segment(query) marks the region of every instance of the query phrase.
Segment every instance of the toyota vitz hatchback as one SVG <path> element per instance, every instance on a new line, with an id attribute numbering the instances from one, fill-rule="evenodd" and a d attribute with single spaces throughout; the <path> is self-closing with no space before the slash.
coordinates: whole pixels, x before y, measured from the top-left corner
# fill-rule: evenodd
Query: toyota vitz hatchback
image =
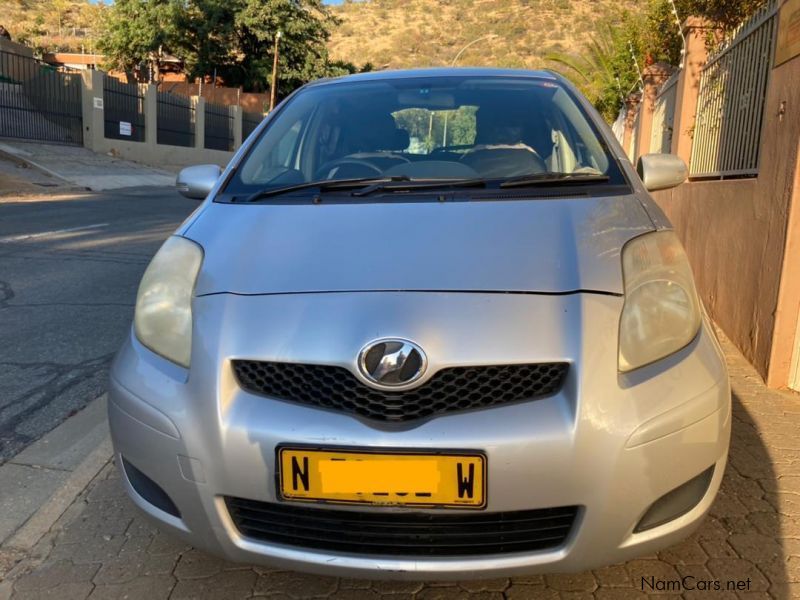
<path id="1" fill-rule="evenodd" d="M 212 166 L 191 167 L 178 175 L 179 190 L 204 202 L 161 247 L 142 277 L 133 327 L 112 368 L 109 412 L 115 452 L 127 493 L 149 517 L 195 546 L 233 560 L 315 572 L 369 578 L 444 579 L 583 570 L 653 552 L 682 539 L 696 528 L 714 500 L 726 463 L 731 421 L 730 391 L 724 360 L 694 286 L 686 255 L 666 218 L 647 193 L 683 182 L 687 169 L 674 155 L 645 155 L 634 170 L 601 118 L 568 82 L 548 72 L 477 69 L 367 73 L 309 84 L 292 95 L 253 133 L 223 172 Z"/>

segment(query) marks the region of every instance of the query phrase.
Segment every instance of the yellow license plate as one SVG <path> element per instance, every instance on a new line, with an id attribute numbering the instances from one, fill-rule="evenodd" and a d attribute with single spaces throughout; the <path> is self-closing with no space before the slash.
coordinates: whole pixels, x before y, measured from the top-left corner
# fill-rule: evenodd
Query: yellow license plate
<path id="1" fill-rule="evenodd" d="M 278 450 L 279 481 L 281 497 L 289 500 L 386 505 L 474 508 L 483 508 L 486 503 L 486 471 L 485 456 L 475 453 L 452 453 L 396 452 L 378 453 L 366 451 L 331 451 L 283 447 Z"/>

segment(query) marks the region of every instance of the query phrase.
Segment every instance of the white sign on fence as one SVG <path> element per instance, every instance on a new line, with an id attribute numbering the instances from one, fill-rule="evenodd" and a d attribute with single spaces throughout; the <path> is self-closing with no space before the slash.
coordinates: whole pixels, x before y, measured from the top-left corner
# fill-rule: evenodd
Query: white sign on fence
<path id="1" fill-rule="evenodd" d="M 102 110 L 104 108 L 103 99 L 102 97 L 93 97 L 93 108 L 98 109 Z"/>
<path id="2" fill-rule="evenodd" d="M 130 122 L 119 121 L 119 135 L 132 136 L 132 126 Z"/>

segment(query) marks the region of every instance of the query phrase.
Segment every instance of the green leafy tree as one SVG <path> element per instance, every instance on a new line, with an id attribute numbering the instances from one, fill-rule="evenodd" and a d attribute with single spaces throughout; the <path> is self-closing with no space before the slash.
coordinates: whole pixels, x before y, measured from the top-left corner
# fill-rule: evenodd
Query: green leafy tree
<path id="1" fill-rule="evenodd" d="M 116 0 L 110 9 L 106 11 L 102 34 L 98 42 L 98 48 L 106 55 L 106 67 L 124 71 L 131 81 L 134 77 L 134 70 L 149 62 L 157 63 L 157 59 L 164 46 L 168 46 L 177 33 L 169 24 L 174 23 L 178 4 L 170 0 Z"/>
<path id="2" fill-rule="evenodd" d="M 103 36 L 102 48 L 110 57 L 109 65 L 127 71 L 164 51 L 175 55 L 183 60 L 186 73 L 191 78 L 216 78 L 230 86 L 241 86 L 247 91 L 268 91 L 271 81 L 276 36 L 280 31 L 279 52 L 279 83 L 278 96 L 282 97 L 300 85 L 314 78 L 355 72 L 357 68 L 350 63 L 330 60 L 327 49 L 330 29 L 338 22 L 321 0 L 117 0 L 110 13 Z"/>
<path id="3" fill-rule="evenodd" d="M 331 28 L 338 22 L 320 0 L 243 0 L 243 5 L 236 15 L 235 19 L 241 59 L 236 63 L 241 73 L 243 85 L 255 89 L 268 81 L 271 75 L 274 44 L 277 31 L 281 32 L 280 46 L 279 95 L 283 95 L 309 80 L 326 74 L 330 63 L 326 47 Z"/>

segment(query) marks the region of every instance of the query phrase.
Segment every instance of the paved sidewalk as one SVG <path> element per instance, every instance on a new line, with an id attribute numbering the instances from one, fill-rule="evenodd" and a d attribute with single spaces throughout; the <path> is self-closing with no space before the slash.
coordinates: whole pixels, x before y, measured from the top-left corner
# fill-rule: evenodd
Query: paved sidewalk
<path id="1" fill-rule="evenodd" d="M 722 488 L 711 514 L 699 532 L 686 541 L 657 555 L 594 571 L 571 575 L 536 576 L 463 583 L 413 583 L 360 581 L 316 576 L 229 563 L 206 555 L 153 528 L 138 515 L 121 490 L 116 470 L 109 464 L 84 491 L 28 557 L 12 567 L 21 557 L 12 551 L 0 552 L 0 577 L 9 570 L 7 582 L 0 583 L 0 599 L 11 594 L 16 599 L 38 598 L 81 599 L 121 598 L 155 600 L 159 598 L 313 598 L 405 600 L 583 598 L 611 599 L 643 597 L 642 577 L 671 582 L 689 574 L 699 581 L 749 580 L 750 592 L 668 591 L 662 598 L 800 598 L 800 395 L 766 390 L 750 366 L 728 342 L 723 341 L 730 367 L 734 397 L 734 416 L 731 458 Z"/>
<path id="2" fill-rule="evenodd" d="M 175 182 L 175 173 L 150 167 L 102 154 L 98 154 L 82 147 L 28 142 L 3 138 L 0 142 L 0 153 L 23 161 L 47 174 L 79 187 L 96 191 L 130 187 L 149 186 L 172 186 Z"/>

